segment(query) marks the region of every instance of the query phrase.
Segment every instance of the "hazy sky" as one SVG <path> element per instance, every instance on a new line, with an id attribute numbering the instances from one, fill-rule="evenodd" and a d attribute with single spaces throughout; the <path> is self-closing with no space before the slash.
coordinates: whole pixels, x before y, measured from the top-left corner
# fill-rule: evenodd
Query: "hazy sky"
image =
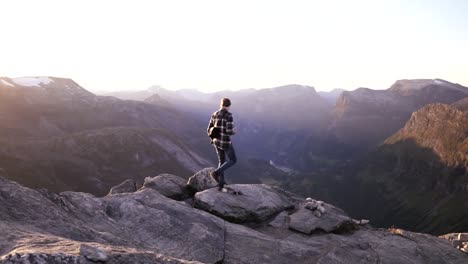
<path id="1" fill-rule="evenodd" d="M 314 86 L 319 90 L 328 90 L 338 87 L 352 89 L 360 86 L 378 89 L 388 88 L 396 79 L 419 78 L 441 78 L 468 86 L 468 0 L 400 0 L 304 1 L 284 0 L 215 1 L 141 0 L 124 1 L 86 0 L 72 1 L 64 0 L 0 1 L 0 76 L 14 77 L 27 76 L 46 76 L 69 77 L 91 91 L 144 89 L 157 84 L 170 89 L 195 88 L 204 91 L 250 88 L 264 88 L 294 83 Z"/>

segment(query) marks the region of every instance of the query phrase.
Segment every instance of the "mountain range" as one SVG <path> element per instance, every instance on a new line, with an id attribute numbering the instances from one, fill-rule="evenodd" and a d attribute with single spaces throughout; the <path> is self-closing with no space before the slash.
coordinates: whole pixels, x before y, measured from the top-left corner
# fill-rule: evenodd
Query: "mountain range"
<path id="1" fill-rule="evenodd" d="M 132 178 L 138 176 L 140 181 L 150 173 L 167 172 L 188 176 L 195 171 L 212 163 L 206 157 L 207 147 L 197 147 L 202 139 L 204 127 L 200 126 L 190 118 L 175 109 L 148 103 L 118 99 L 113 97 L 97 96 L 87 91 L 70 79 L 42 77 L 13 79 L 1 77 L 0 86 L 0 167 L 12 178 L 28 186 L 38 188 L 46 188 L 56 191 L 74 190 L 85 191 L 102 195 L 113 185 L 127 178 L 132 174 Z M 185 131 L 188 127 L 199 132 L 199 137 L 192 137 L 185 133 L 174 134 L 173 131 Z"/>
<path id="2" fill-rule="evenodd" d="M 466 230 L 463 219 L 468 211 L 466 203 L 462 202 L 466 194 L 466 140 L 467 136 L 466 115 L 468 88 L 439 79 L 399 80 L 387 90 L 376 90 L 361 88 L 351 91 L 336 90 L 329 93 L 317 93 L 313 87 L 294 84 L 259 90 L 252 89 L 206 93 L 190 90 L 171 91 L 158 86 L 142 91 L 113 93 L 100 96 L 90 93 L 71 80 L 51 77 L 4 78 L 0 79 L 0 169 L 8 178 L 32 188 L 46 188 L 55 192 L 72 190 L 89 192 L 95 195 L 104 195 L 110 187 L 129 178 L 142 185 L 145 177 L 161 173 L 174 173 L 186 178 L 201 168 L 216 164 L 216 156 L 205 133 L 209 117 L 218 108 L 220 98 L 228 97 L 234 102 L 231 109 L 239 132 L 233 139 L 240 161 L 226 176 L 229 183 L 262 183 L 279 186 L 305 196 L 312 196 L 334 203 L 350 212 L 352 216 L 367 216 L 380 226 L 400 226 L 412 230 L 439 234 Z"/>

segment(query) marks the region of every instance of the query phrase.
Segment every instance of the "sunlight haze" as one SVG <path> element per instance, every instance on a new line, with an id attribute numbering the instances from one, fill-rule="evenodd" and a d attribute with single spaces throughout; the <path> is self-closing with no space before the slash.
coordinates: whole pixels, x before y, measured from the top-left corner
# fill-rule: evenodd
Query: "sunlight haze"
<path id="1" fill-rule="evenodd" d="M 335 88 L 354 89 L 358 87 L 385 89 L 398 79 L 439 78 L 468 86 L 468 3 L 462 0 L 440 1 L 208 1 L 31 1 L 0 1 L 0 76 L 16 77 L 27 76 L 51 76 L 71 78 L 90 91 L 142 90 L 156 84 L 169 89 L 192 88 L 207 92 L 229 89 L 264 88 L 294 83 L 313 86 L 318 90 L 326 91 Z"/>

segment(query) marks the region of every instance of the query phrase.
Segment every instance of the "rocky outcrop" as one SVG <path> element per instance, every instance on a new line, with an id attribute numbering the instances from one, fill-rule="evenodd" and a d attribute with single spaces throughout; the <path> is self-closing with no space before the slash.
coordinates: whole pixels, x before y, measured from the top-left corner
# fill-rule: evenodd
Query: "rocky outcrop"
<path id="1" fill-rule="evenodd" d="M 0 177 L 0 263 L 141 263 L 195 263 L 269 263 L 273 264 L 288 263 L 449 263 L 466 263 L 468 256 L 462 252 L 453 248 L 448 241 L 428 235 L 409 232 L 403 230 L 391 231 L 365 226 L 344 235 L 325 232 L 310 234 L 299 232 L 289 227 L 289 221 L 298 212 L 305 209 L 314 217 L 312 211 L 304 208 L 304 201 L 266 185 L 232 185 L 231 187 L 242 191 L 242 195 L 233 195 L 210 189 L 195 194 L 195 199 L 215 200 L 230 210 L 218 211 L 218 216 L 193 207 L 184 202 L 168 198 L 152 187 L 143 187 L 135 192 L 117 193 L 100 198 L 89 194 L 76 192 L 50 193 L 44 190 L 35 191 Z M 257 216 L 248 219 L 259 222 L 242 225 L 223 220 L 228 215 L 248 215 L 245 211 Z M 347 216 L 343 211 L 324 203 L 326 211 L 319 219 L 324 221 L 328 215 Z M 237 210 L 244 213 L 231 214 Z"/>
<path id="2" fill-rule="evenodd" d="M 240 191 L 241 195 L 233 195 L 219 191 L 215 188 L 196 193 L 194 200 L 194 206 L 232 222 L 238 223 L 253 222 L 261 222 L 282 211 L 295 207 L 290 200 L 281 194 L 276 192 L 269 186 L 262 184 L 235 184 L 228 186 L 234 190 Z"/>
<path id="3" fill-rule="evenodd" d="M 187 185 L 187 180 L 177 176 L 170 174 L 163 174 L 153 177 L 147 177 L 144 182 L 143 187 L 153 189 L 157 191 L 161 194 L 169 198 L 178 200 L 182 200 L 188 198 Z"/>
<path id="4" fill-rule="evenodd" d="M 21 256 L 34 252 L 40 254 L 54 254 L 71 251 L 75 257 L 79 251 L 75 245 L 81 241 L 94 241 L 99 248 L 114 247 L 121 247 L 124 253 L 145 254 L 147 260 L 161 254 L 180 259 L 193 260 L 205 263 L 214 263 L 220 261 L 223 255 L 224 227 L 223 220 L 209 214 L 168 198 L 149 188 L 144 188 L 134 193 L 117 194 L 100 198 L 84 193 L 67 192 L 61 193 L 54 202 L 39 192 L 26 188 L 0 177 L 0 263 L 16 263 L 7 261 L 17 254 Z M 130 263 L 120 260 L 118 256 L 109 253 L 110 263 Z M 141 259 L 132 263 L 143 263 Z M 70 261 L 61 263 L 75 263 Z M 51 253 L 50 249 L 56 250 Z"/>
<path id="5" fill-rule="evenodd" d="M 214 168 L 206 168 L 198 172 L 189 178 L 188 183 L 187 183 L 191 189 L 197 192 L 200 192 L 217 186 L 217 182 L 210 176 L 210 173 L 216 169 Z"/>
<path id="6" fill-rule="evenodd" d="M 135 192 L 137 189 L 136 182 L 130 179 L 128 179 L 116 186 L 112 187 L 108 195 L 111 195 L 120 193 L 124 193 Z"/>

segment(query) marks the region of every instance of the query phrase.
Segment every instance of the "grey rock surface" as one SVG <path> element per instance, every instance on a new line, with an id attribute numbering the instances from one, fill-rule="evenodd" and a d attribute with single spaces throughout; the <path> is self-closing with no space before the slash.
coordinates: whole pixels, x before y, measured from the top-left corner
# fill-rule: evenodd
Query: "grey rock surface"
<path id="1" fill-rule="evenodd" d="M 0 178 L 0 257 L 7 256 L 14 252 L 19 254 L 18 246 L 23 244 L 25 238 L 32 237 L 42 244 L 44 248 L 53 247 L 58 239 L 65 239 L 71 241 L 92 241 L 100 244 L 100 249 L 110 245 L 123 247 L 127 250 L 132 249 L 149 250 L 156 254 L 163 254 L 174 258 L 211 263 L 221 260 L 223 255 L 224 227 L 224 221 L 214 216 L 163 196 L 153 189 L 144 188 L 134 193 L 117 194 L 100 198 L 85 193 L 65 192 L 60 194 L 56 204 L 39 192 L 21 186 L 13 182 Z M 25 244 L 24 252 L 29 252 Z M 80 252 L 77 246 L 75 254 Z M 43 253 L 42 249 L 36 252 Z"/>
<path id="2" fill-rule="evenodd" d="M 190 177 L 187 184 L 194 190 L 197 192 L 200 192 L 217 186 L 217 182 L 210 176 L 210 173 L 216 169 L 214 168 L 206 168 L 196 173 L 196 174 Z"/>
<path id="3" fill-rule="evenodd" d="M 331 205 L 324 203 L 323 206 L 327 211 L 319 217 L 314 213 L 317 211 L 312 211 L 306 208 L 301 208 L 296 212 L 290 215 L 290 219 L 289 228 L 293 229 L 302 233 L 309 234 L 316 230 L 321 230 L 327 232 L 327 233 L 337 231 L 341 228 L 345 228 L 343 227 L 354 229 L 356 229 L 352 227 L 357 225 L 341 210 Z"/>
<path id="4" fill-rule="evenodd" d="M 305 234 L 284 226 L 285 219 L 294 216 L 278 208 L 290 206 L 292 202 L 275 189 L 261 185 L 240 185 L 243 195 L 215 194 L 217 201 L 229 205 L 246 206 L 243 210 L 257 210 L 263 213 L 257 215 L 254 219 L 266 219 L 250 226 L 231 223 L 207 212 L 192 207 L 184 202 L 167 198 L 154 189 L 145 187 L 133 193 L 121 193 L 99 198 L 90 194 L 75 192 L 64 192 L 57 195 L 44 190 L 36 191 L 0 177 L 0 263 L 94 263 L 99 260 L 117 264 L 129 263 L 186 264 L 211 263 L 269 263 L 273 264 L 288 263 L 450 263 L 467 263 L 468 255 L 450 246 L 450 241 L 432 236 L 399 230 L 392 231 L 367 227 L 345 234 L 323 233 Z M 346 218 L 345 212 L 330 206 L 320 220 L 335 212 Z M 277 209 L 271 217 L 266 217 L 272 208 Z M 255 208 L 251 203 L 255 198 L 259 206 Z M 208 193 L 215 191 L 211 189 L 197 194 Z M 231 198 L 247 200 L 233 202 Z M 276 207 L 264 205 L 282 205 Z"/>
<path id="5" fill-rule="evenodd" d="M 287 212 L 285 211 L 283 211 L 274 218 L 268 225 L 273 227 L 280 228 L 288 228 L 289 226 L 289 217 Z"/>
<path id="6" fill-rule="evenodd" d="M 218 191 L 216 188 L 206 190 L 195 194 L 194 206 L 218 216 L 231 222 L 241 223 L 248 222 L 261 222 L 284 210 L 293 208 L 294 206 L 288 198 L 276 191 L 267 185 L 263 184 L 236 184 L 228 186 L 231 188 L 242 193 L 241 195 L 234 195 Z"/>
<path id="7" fill-rule="evenodd" d="M 107 262 L 109 259 L 108 255 L 102 249 L 86 244 L 82 244 L 80 247 L 80 256 L 82 256 L 89 260 L 93 261 L 94 262 Z"/>
<path id="8" fill-rule="evenodd" d="M 144 182 L 143 187 L 153 189 L 157 191 L 161 194 L 169 198 L 177 200 L 182 200 L 188 196 L 187 189 L 187 180 L 177 176 L 170 174 L 161 174 L 154 177 L 147 177 Z"/>
<path id="9" fill-rule="evenodd" d="M 285 239 L 278 239 L 269 235 L 259 232 L 243 226 L 227 223 L 226 228 L 225 253 L 224 264 L 234 263 L 238 264 L 257 263 L 316 263 L 315 261 L 320 255 L 326 249 L 324 245 L 317 243 L 313 246 L 305 244 L 300 241 Z"/>
<path id="10" fill-rule="evenodd" d="M 134 192 L 137 190 L 136 183 L 134 180 L 128 179 L 116 186 L 112 187 L 108 195 L 111 195 L 121 193 L 129 193 Z"/>

